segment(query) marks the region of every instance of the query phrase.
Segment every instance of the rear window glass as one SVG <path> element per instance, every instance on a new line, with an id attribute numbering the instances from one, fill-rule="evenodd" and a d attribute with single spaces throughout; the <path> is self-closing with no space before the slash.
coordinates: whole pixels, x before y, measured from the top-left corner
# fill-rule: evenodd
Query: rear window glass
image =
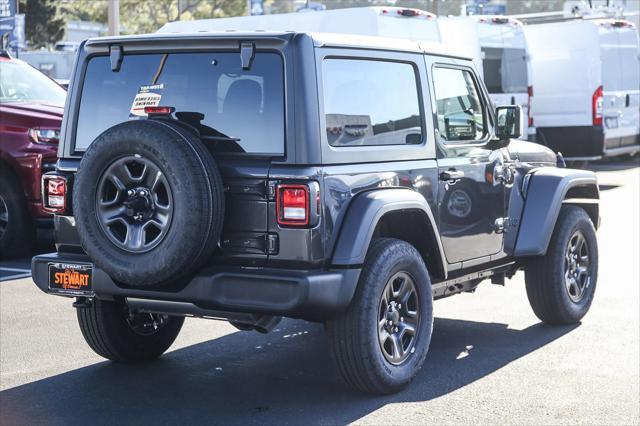
<path id="1" fill-rule="evenodd" d="M 418 144 L 422 143 L 423 137 L 418 89 L 415 69 L 412 65 L 405 63 L 367 60 L 344 59 L 326 59 L 323 64 L 323 92 L 327 139 L 332 146 L 361 146 Z"/>
<path id="2" fill-rule="evenodd" d="M 515 48 L 502 48 L 482 47 L 482 51 L 484 55 L 483 66 L 484 79 L 487 89 L 491 93 L 527 93 L 528 84 L 527 73 L 527 56 L 525 49 Z"/>
<path id="3" fill-rule="evenodd" d="M 76 132 L 76 150 L 85 150 L 99 134 L 116 124 L 129 120 L 145 118 L 144 106 L 170 106 L 175 108 L 175 116 L 193 123 L 194 117 L 202 118 L 199 126 L 204 140 L 211 143 L 217 152 L 227 152 L 280 155 L 284 153 L 284 107 L 283 66 L 281 56 L 275 53 L 257 53 L 250 70 L 243 70 L 239 53 L 174 53 L 166 54 L 124 55 L 120 71 L 112 72 L 109 57 L 103 56 L 92 58 L 88 64 L 83 87 Z"/>

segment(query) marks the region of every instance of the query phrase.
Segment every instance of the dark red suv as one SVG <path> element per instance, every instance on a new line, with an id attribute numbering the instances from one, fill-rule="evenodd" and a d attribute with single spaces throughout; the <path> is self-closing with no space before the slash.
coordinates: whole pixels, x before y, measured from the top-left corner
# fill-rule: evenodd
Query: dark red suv
<path id="1" fill-rule="evenodd" d="M 41 208 L 41 173 L 54 169 L 66 91 L 52 80 L 34 68 L 22 61 L 12 58 L 7 54 L 0 51 L 0 259 L 25 255 L 35 242 L 35 232 L 38 227 L 52 228 L 52 216 Z"/>

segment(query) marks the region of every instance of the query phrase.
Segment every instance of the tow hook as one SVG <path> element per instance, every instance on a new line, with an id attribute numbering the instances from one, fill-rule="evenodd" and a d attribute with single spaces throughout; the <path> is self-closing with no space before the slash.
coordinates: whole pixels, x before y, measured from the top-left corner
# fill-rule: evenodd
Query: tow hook
<path id="1" fill-rule="evenodd" d="M 75 301 L 73 302 L 72 306 L 77 309 L 82 309 L 89 308 L 92 306 L 93 302 L 92 298 L 84 297 L 77 297 Z"/>

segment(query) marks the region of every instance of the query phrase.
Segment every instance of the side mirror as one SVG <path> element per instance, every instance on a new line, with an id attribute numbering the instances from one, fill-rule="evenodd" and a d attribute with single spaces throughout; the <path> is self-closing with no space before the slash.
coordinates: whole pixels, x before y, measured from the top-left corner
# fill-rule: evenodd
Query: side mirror
<path id="1" fill-rule="evenodd" d="M 495 135 L 498 140 L 503 141 L 507 141 L 513 138 L 518 138 L 521 136 L 523 127 L 523 116 L 521 107 L 517 105 L 510 105 L 508 106 L 500 106 L 496 108 L 496 122 Z"/>

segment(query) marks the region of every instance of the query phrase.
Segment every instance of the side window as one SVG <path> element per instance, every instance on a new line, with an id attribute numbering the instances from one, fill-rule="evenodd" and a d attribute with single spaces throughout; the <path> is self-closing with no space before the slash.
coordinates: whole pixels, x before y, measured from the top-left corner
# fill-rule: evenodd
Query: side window
<path id="1" fill-rule="evenodd" d="M 370 60 L 350 59 L 326 59 L 323 63 L 323 91 L 327 138 L 331 146 L 368 146 L 421 144 L 424 139 L 415 66 L 406 63 Z"/>
<path id="2" fill-rule="evenodd" d="M 441 140 L 445 142 L 472 141 L 482 139 L 486 133 L 485 118 L 479 94 L 471 73 L 465 70 L 448 68 L 436 67 L 433 71 L 434 88 L 437 102 L 437 124 Z"/>

